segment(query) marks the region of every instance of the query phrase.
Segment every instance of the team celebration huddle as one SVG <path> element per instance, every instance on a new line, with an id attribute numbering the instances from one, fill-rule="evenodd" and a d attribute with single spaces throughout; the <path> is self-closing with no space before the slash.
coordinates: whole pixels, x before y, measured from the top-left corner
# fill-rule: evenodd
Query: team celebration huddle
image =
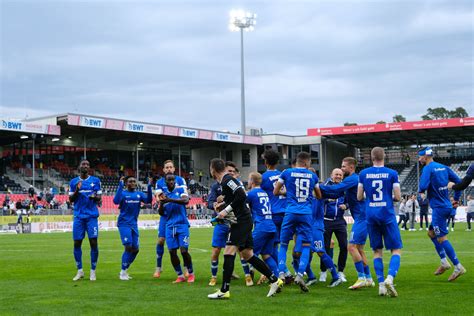
<path id="1" fill-rule="evenodd" d="M 209 299 L 229 299 L 231 279 L 238 279 L 234 272 L 235 259 L 238 253 L 248 287 L 254 285 L 254 270 L 262 274 L 256 283 L 269 285 L 268 298 L 282 292 L 284 286 L 294 283 L 305 293 L 318 280 L 313 270 L 316 265 L 321 270 L 319 283 L 326 282 L 327 271 L 332 275 L 326 286 L 333 288 L 348 283 L 348 290 L 378 287 L 378 296 L 398 297 L 395 280 L 401 266 L 403 244 L 393 204 L 401 199 L 401 191 L 397 172 L 384 166 L 385 153 L 382 147 L 374 147 L 371 151 L 372 166 L 356 173 L 357 160 L 352 157 L 343 158 L 341 168 L 334 169 L 329 179 L 321 182 L 311 164 L 311 155 L 300 151 L 290 169 L 278 171 L 279 153 L 268 149 L 262 154 L 267 170 L 262 174 L 251 171 L 244 187 L 235 163 L 215 158 L 210 161 L 210 174 L 215 181 L 208 196 L 208 208 L 215 212 L 211 222 L 213 229 L 209 287 L 218 285 L 219 255 L 223 251 L 222 277 L 220 289 L 208 295 Z M 176 175 L 173 161 L 168 160 L 163 163 L 163 177 L 154 183 L 149 179 L 146 192 L 139 191 L 136 177 L 122 177 L 113 200 L 120 210 L 117 225 L 124 248 L 119 279 L 125 281 L 132 279 L 128 272 L 140 249 L 138 219 L 142 203 L 151 204 L 154 198 L 159 204 L 159 221 L 154 278 L 161 278 L 165 243 L 169 251 L 172 266 L 176 273 L 175 283 L 195 283 L 192 257 L 189 251 L 191 240 L 186 204 L 190 201 L 185 179 Z M 418 153 L 420 163 L 424 165 L 420 179 L 419 192 L 426 192 L 432 212 L 428 235 L 440 259 L 440 265 L 434 274 L 439 275 L 452 269 L 447 281 L 453 281 L 466 273 L 448 237 L 447 221 L 451 213 L 450 190 L 454 190 L 454 204 L 459 201 L 461 190 L 467 186 L 450 168 L 433 160 L 433 150 L 429 146 Z M 99 256 L 98 233 L 99 205 L 102 193 L 99 179 L 89 174 L 89 162 L 83 159 L 79 166 L 79 176 L 71 180 L 69 197 L 74 206 L 73 241 L 77 272 L 72 281 L 77 281 L 85 277 L 82 261 L 82 243 L 87 231 L 90 248 L 91 267 L 89 277 L 92 282 L 97 280 L 96 270 Z M 352 257 L 357 276 L 357 280 L 347 280 L 344 271 L 348 254 Z M 333 232 L 339 245 L 339 254 L 336 265 L 333 260 Z M 354 220 L 348 236 L 344 215 L 347 210 Z M 373 254 L 373 262 L 368 261 L 365 248 L 368 236 Z M 383 248 L 391 252 L 388 268 L 384 267 Z M 472 179 L 474 168 L 471 164 L 466 177 Z M 290 256 L 292 267 L 286 266 Z"/>

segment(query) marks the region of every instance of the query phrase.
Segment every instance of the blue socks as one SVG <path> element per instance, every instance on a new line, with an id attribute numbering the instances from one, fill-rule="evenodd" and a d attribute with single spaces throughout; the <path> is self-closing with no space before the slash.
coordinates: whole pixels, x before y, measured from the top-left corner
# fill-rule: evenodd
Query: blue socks
<path id="1" fill-rule="evenodd" d="M 96 248 L 91 248 L 90 252 L 91 264 L 91 270 L 96 270 L 97 263 L 98 259 L 99 251 L 98 252 L 98 247 L 94 247 Z"/>
<path id="2" fill-rule="evenodd" d="M 307 266 L 309 262 L 310 254 L 310 247 L 309 245 L 307 246 L 303 246 L 302 253 L 299 262 L 298 270 L 298 275 L 303 276 Z"/>
<path id="3" fill-rule="evenodd" d="M 385 279 L 384 274 L 384 268 L 383 259 L 381 258 L 374 258 L 373 263 L 374 261 L 374 268 L 377 278 L 378 282 L 380 283 L 384 282 Z M 397 257 L 399 257 L 398 255 Z"/>
<path id="4" fill-rule="evenodd" d="M 245 276 L 250 275 L 250 268 L 248 262 L 243 259 L 240 260 L 243 270 L 244 270 L 244 272 Z"/>
<path id="5" fill-rule="evenodd" d="M 400 267 L 400 259 L 401 261 L 400 255 L 396 254 L 394 255 L 392 255 L 389 265 L 388 275 L 392 276 L 394 279 Z"/>
<path id="6" fill-rule="evenodd" d="M 281 243 L 280 246 L 278 254 L 278 263 L 279 271 L 287 271 L 286 262 L 287 256 L 288 244 L 285 244 Z"/>
<path id="7" fill-rule="evenodd" d="M 358 277 L 361 278 L 365 278 L 365 275 L 363 262 L 362 260 L 358 262 L 353 263 L 355 264 L 355 267 L 358 274 Z"/>
<path id="8" fill-rule="evenodd" d="M 156 247 L 156 255 L 157 253 L 156 260 L 156 267 L 160 268 L 161 270 L 162 264 L 162 260 L 164 252 L 164 245 L 157 244 Z"/>
<path id="9" fill-rule="evenodd" d="M 296 255 L 298 254 L 294 253 L 292 255 L 293 260 L 292 261 L 292 265 L 295 272 L 296 273 L 298 272 L 299 268 L 300 256 L 302 255 Z"/>
<path id="10" fill-rule="evenodd" d="M 217 277 L 218 267 L 218 260 L 212 260 L 211 263 L 211 273 L 212 277 Z"/>
<path id="11" fill-rule="evenodd" d="M 455 266 L 459 264 L 459 260 L 458 260 L 454 249 L 449 241 L 450 240 L 446 240 L 441 243 L 441 245 L 445 252 L 451 261 Z"/>
<path id="12" fill-rule="evenodd" d="M 124 250 L 122 257 L 122 270 L 127 270 L 130 264 L 131 259 L 132 255 L 132 253 L 125 251 Z"/>
<path id="13" fill-rule="evenodd" d="M 321 257 L 321 260 L 327 269 L 330 270 L 332 277 L 335 280 L 339 278 L 339 276 L 336 268 L 331 258 L 328 254 L 324 253 L 323 254 Z"/>
<path id="14" fill-rule="evenodd" d="M 279 243 L 275 243 L 273 249 L 273 251 L 271 255 L 275 262 L 278 263 L 278 257 L 279 247 Z"/>
<path id="15" fill-rule="evenodd" d="M 182 269 L 180 264 L 179 264 L 175 266 L 173 266 L 175 270 L 175 271 L 178 276 L 179 277 L 183 276 L 183 274 Z"/>
<path id="16" fill-rule="evenodd" d="M 193 266 L 191 262 L 187 267 L 186 267 L 189 274 L 193 274 Z"/>
<path id="17" fill-rule="evenodd" d="M 364 272 L 366 279 L 372 279 L 372 278 L 369 265 L 365 265 L 367 266 L 364 266 Z"/>
<path id="18" fill-rule="evenodd" d="M 81 247 L 74 247 L 74 251 L 73 251 L 77 269 L 82 269 L 82 251 Z"/>
<path id="19" fill-rule="evenodd" d="M 279 273 L 278 266 L 276 262 L 275 261 L 272 256 L 268 257 L 269 258 L 264 259 L 265 262 L 276 277 L 277 275 L 278 277 Z"/>
<path id="20" fill-rule="evenodd" d="M 443 250 L 443 246 L 438 242 L 436 237 L 434 237 L 430 239 L 432 241 L 439 256 L 442 259 L 446 258 L 446 253 L 444 248 Z"/>
<path id="21" fill-rule="evenodd" d="M 134 252 L 133 252 L 130 257 L 129 266 L 133 263 L 138 254 L 138 251 Z"/>

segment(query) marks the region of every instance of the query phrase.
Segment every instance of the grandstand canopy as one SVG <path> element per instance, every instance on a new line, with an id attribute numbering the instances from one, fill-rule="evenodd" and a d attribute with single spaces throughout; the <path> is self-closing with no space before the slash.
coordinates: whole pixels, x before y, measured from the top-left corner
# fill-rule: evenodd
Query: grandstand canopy
<path id="1" fill-rule="evenodd" d="M 0 127 L 1 132 L 0 135 L 0 145 L 4 145 L 13 143 L 18 141 L 22 135 L 28 135 L 29 138 L 33 134 L 38 135 L 38 137 L 45 135 L 58 136 L 61 132 L 61 128 L 54 124 L 48 124 L 32 122 L 28 122 L 11 120 L 4 120 L 3 118 Z"/>
<path id="2" fill-rule="evenodd" d="M 334 140 L 360 148 L 372 147 L 376 145 L 384 147 L 395 146 L 402 146 L 420 144 L 444 144 L 474 142 L 474 117 L 466 117 L 468 118 L 445 119 L 439 120 L 392 123 L 348 126 L 325 128 L 311 128 L 307 130 L 308 136 L 323 136 L 328 139 Z"/>

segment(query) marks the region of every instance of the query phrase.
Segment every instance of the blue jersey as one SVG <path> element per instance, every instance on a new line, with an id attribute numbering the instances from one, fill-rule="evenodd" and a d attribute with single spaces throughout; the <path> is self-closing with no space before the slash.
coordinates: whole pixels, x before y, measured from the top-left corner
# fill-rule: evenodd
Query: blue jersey
<path id="1" fill-rule="evenodd" d="M 373 166 L 362 170 L 359 175 L 359 185 L 363 188 L 365 193 L 366 217 L 368 221 L 374 219 L 382 221 L 395 216 L 392 194 L 393 188 L 399 186 L 398 174 L 395 170 L 385 167 L 377 167 Z"/>
<path id="2" fill-rule="evenodd" d="M 286 213 L 303 214 L 308 215 L 312 214 L 314 196 L 313 195 L 313 190 L 318 184 L 318 178 L 316 174 L 305 168 L 291 168 L 285 170 L 282 172 L 278 181 L 286 186 L 287 206 Z"/>
<path id="3" fill-rule="evenodd" d="M 277 170 L 268 170 L 262 174 L 262 180 L 261 187 L 268 195 L 270 202 L 273 214 L 277 214 L 284 213 L 287 205 L 286 197 L 281 195 L 277 196 L 274 195 L 273 192 L 275 185 L 279 178 L 281 172 Z"/>
<path id="4" fill-rule="evenodd" d="M 357 192 L 359 177 L 355 172 L 353 174 L 344 178 L 342 182 L 338 184 L 332 185 L 319 185 L 324 198 L 339 198 L 345 194 L 345 198 L 349 206 L 351 213 L 352 217 L 356 220 L 365 220 L 365 216 L 364 201 L 357 201 Z"/>
<path id="5" fill-rule="evenodd" d="M 427 194 L 430 205 L 433 209 L 443 208 L 448 209 L 452 208 L 452 206 L 449 197 L 448 184 L 450 181 L 458 184 L 461 180 L 450 168 L 434 161 L 423 167 L 421 178 L 420 176 L 419 192 L 423 192 L 427 190 Z M 461 193 L 461 191 L 455 191 L 455 200 L 458 201 Z"/>
<path id="6" fill-rule="evenodd" d="M 157 195 L 158 194 L 160 194 L 162 192 L 168 191 L 165 179 L 165 177 L 162 177 L 157 181 L 155 187 Z M 187 186 L 185 181 L 182 177 L 178 176 L 175 176 L 175 187 L 178 188 L 183 188 L 186 193 L 187 191 Z M 165 210 L 165 214 L 162 217 L 166 218 L 167 214 Z"/>
<path id="7" fill-rule="evenodd" d="M 136 226 L 138 217 L 140 210 L 141 202 L 148 204 L 152 202 L 152 186 L 148 184 L 148 189 L 146 194 L 140 191 L 133 191 L 123 190 L 123 183 L 122 180 L 119 184 L 118 188 L 113 200 L 114 204 L 119 205 L 120 213 L 117 222 L 117 226 Z"/>
<path id="8" fill-rule="evenodd" d="M 324 230 L 324 200 L 322 199 L 318 199 L 314 198 L 313 203 L 313 228 Z"/>
<path id="9" fill-rule="evenodd" d="M 272 212 L 269 197 L 267 193 L 261 188 L 255 188 L 247 193 L 247 202 L 251 210 L 254 223 L 254 231 L 263 232 L 276 232 L 276 228 L 273 222 L 272 217 Z"/>
<path id="10" fill-rule="evenodd" d="M 469 176 L 470 178 L 474 178 L 474 163 L 471 163 L 469 167 L 466 172 L 466 176 Z"/>
<path id="11" fill-rule="evenodd" d="M 164 210 L 167 217 L 167 227 L 171 227 L 179 225 L 189 225 L 188 219 L 187 217 L 186 206 L 181 204 L 175 203 L 166 203 L 164 206 Z M 175 199 L 179 199 L 185 196 L 188 196 L 184 188 L 180 187 L 179 188 L 175 187 L 175 188 L 171 193 L 167 187 L 162 191 L 168 198 Z"/>
<path id="12" fill-rule="evenodd" d="M 74 203 L 74 217 L 82 218 L 97 217 L 99 216 L 99 211 L 96 202 L 88 197 L 94 195 L 98 195 L 102 194 L 101 188 L 101 184 L 99 178 L 93 176 L 89 176 L 85 179 L 81 179 L 79 176 L 70 180 L 69 196 L 73 195 L 76 189 L 78 182 L 82 181 L 81 187 L 79 191 L 79 195 Z"/>
<path id="13" fill-rule="evenodd" d="M 325 218 L 334 220 L 338 219 L 342 219 L 344 216 L 345 211 L 341 209 L 340 208 L 341 205 L 345 204 L 345 198 L 346 197 L 342 196 L 338 198 L 326 198 L 321 200 L 322 206 L 324 210 L 324 216 Z M 323 184 L 328 185 L 332 185 L 336 184 L 331 179 L 327 179 L 325 183 Z"/>

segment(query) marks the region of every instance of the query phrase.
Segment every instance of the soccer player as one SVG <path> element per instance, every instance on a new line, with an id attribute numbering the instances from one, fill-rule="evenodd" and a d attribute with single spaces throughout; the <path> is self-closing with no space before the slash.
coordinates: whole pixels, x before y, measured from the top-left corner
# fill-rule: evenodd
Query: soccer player
<path id="1" fill-rule="evenodd" d="M 446 259 L 447 255 L 455 267 L 454 271 L 447 280 L 453 281 L 466 272 L 466 269 L 462 266 L 457 257 L 454 249 L 447 237 L 448 233 L 446 225 L 447 219 L 450 215 L 452 210 L 452 206 L 449 197 L 448 184 L 450 181 L 456 183 L 461 182 L 459 178 L 451 169 L 446 166 L 436 162 L 433 159 L 433 151 L 429 146 L 418 152 L 420 161 L 424 166 L 420 179 L 419 190 L 420 193 L 426 191 L 432 210 L 432 222 L 429 228 L 428 235 L 432 241 L 441 260 L 441 264 L 435 272 L 434 275 L 440 275 L 452 267 Z M 456 191 L 454 197 L 456 204 L 459 200 L 461 191 Z"/>
<path id="2" fill-rule="evenodd" d="M 371 158 L 373 162 L 373 166 L 362 170 L 359 175 L 359 181 L 357 195 L 357 199 L 360 201 L 364 200 L 364 192 L 365 197 L 367 228 L 371 247 L 374 253 L 374 267 L 379 284 L 379 295 L 384 296 L 397 297 L 398 294 L 394 286 L 393 281 L 399 269 L 400 265 L 401 250 L 403 246 L 394 209 L 393 201 L 399 201 L 401 198 L 400 186 L 397 172 L 384 166 L 385 153 L 383 148 L 379 147 L 374 147 L 371 152 Z M 392 256 L 390 261 L 387 278 L 385 280 L 383 261 L 383 249 L 384 243 L 386 249 L 391 251 Z"/>
<path id="3" fill-rule="evenodd" d="M 368 286 L 375 286 L 371 276 L 370 271 L 364 249 L 367 237 L 367 223 L 365 217 L 365 207 L 363 202 L 357 200 L 357 191 L 359 180 L 359 176 L 355 172 L 357 161 L 352 157 L 347 157 L 343 159 L 341 168 L 345 177 L 341 183 L 333 185 L 320 185 L 320 189 L 324 198 L 338 198 L 345 195 L 345 199 L 348 203 L 351 214 L 354 220 L 350 236 L 348 250 L 352 257 L 358 275 L 358 279 L 349 289 L 353 290 Z"/>
<path id="4" fill-rule="evenodd" d="M 230 175 L 225 172 L 225 162 L 221 159 L 216 158 L 211 160 L 210 169 L 210 175 L 221 184 L 224 200 L 216 205 L 216 210 L 220 212 L 217 217 L 220 220 L 226 220 L 231 224 L 226 246 L 224 250 L 224 258 L 223 281 L 221 289 L 207 297 L 211 299 L 225 299 L 230 297 L 230 283 L 233 270 L 236 252 L 240 250 L 245 260 L 252 265 L 257 270 L 266 276 L 271 284 L 267 297 L 272 296 L 282 287 L 283 282 L 275 276 L 267 265 L 253 253 L 252 222 L 251 214 L 246 204 L 246 196 L 245 191 L 240 183 Z"/>
<path id="5" fill-rule="evenodd" d="M 254 225 L 252 237 L 254 241 L 254 252 L 255 256 L 261 255 L 265 262 L 272 271 L 275 276 L 279 275 L 279 272 L 277 262 L 273 259 L 272 255 L 274 247 L 276 235 L 276 228 L 272 218 L 272 213 L 270 200 L 268 194 L 260 187 L 262 180 L 262 174 L 255 172 L 249 174 L 248 185 L 249 191 L 247 194 L 247 203 L 251 209 Z"/>
<path id="6" fill-rule="evenodd" d="M 334 232 L 339 245 L 338 268 L 338 273 L 343 283 L 344 282 L 348 282 L 343 272 L 345 268 L 348 254 L 347 249 L 347 224 L 344 216 L 345 210 L 349 208 L 345 203 L 343 195 L 336 199 L 323 199 L 321 203 L 324 210 L 324 237 L 326 253 L 332 258 L 332 250 L 331 246 L 332 240 L 332 235 Z M 339 168 L 334 168 L 330 178 L 323 184 L 328 185 L 332 185 L 341 183 L 343 176 L 343 171 Z M 321 269 L 320 282 L 326 282 L 326 268 L 323 262 L 321 260 Z"/>
<path id="7" fill-rule="evenodd" d="M 280 246 L 278 259 L 280 275 L 281 278 L 286 263 L 288 244 L 296 232 L 297 238 L 301 243 L 301 255 L 299 259 L 297 274 L 295 281 L 304 293 L 309 291 L 303 279 L 303 276 L 309 262 L 310 256 L 310 247 L 313 241 L 312 222 L 314 192 L 317 198 L 321 198 L 321 193 L 318 186 L 318 178 L 316 174 L 308 170 L 311 162 L 311 156 L 306 152 L 300 152 L 297 156 L 296 167 L 288 169 L 282 172 L 278 181 L 275 186 L 273 193 L 277 196 L 282 195 L 283 184 L 286 187 L 287 207 L 282 225 L 280 237 Z"/>
<path id="8" fill-rule="evenodd" d="M 215 222 L 212 241 L 211 268 L 211 278 L 208 286 L 216 286 L 218 267 L 218 259 L 222 248 L 225 248 L 226 243 L 229 230 L 229 226 L 221 222 Z M 221 185 L 217 182 L 212 185 L 208 200 L 208 208 L 214 211 L 214 216 L 218 216 L 214 206 L 218 203 L 219 197 L 222 193 Z M 246 284 L 248 286 L 253 286 L 253 276 L 248 263 L 243 258 L 239 251 L 241 264 L 244 271 Z M 237 174 L 236 170 L 237 170 L 235 163 L 228 161 L 225 164 L 225 172 L 235 178 Z M 239 275 L 233 274 L 232 279 L 239 279 Z"/>
<path id="9" fill-rule="evenodd" d="M 158 232 L 158 239 L 156 247 L 156 267 L 155 272 L 153 275 L 154 278 L 159 278 L 161 274 L 162 270 L 162 260 L 164 252 L 164 247 L 166 235 L 166 223 L 167 219 L 166 214 L 160 217 Z M 165 177 L 163 177 L 156 182 L 156 187 L 155 196 L 158 201 L 167 187 Z M 163 164 L 163 171 L 164 175 L 170 174 L 175 174 L 175 168 L 173 160 L 166 160 Z M 183 188 L 186 193 L 187 191 L 186 181 L 180 176 L 175 176 L 175 185 L 178 187 Z"/>
<path id="10" fill-rule="evenodd" d="M 70 202 L 73 203 L 74 213 L 73 227 L 74 255 L 76 266 L 78 270 L 72 281 L 76 281 L 83 278 L 84 274 L 82 266 L 82 242 L 85 237 L 86 230 L 88 236 L 90 247 L 90 257 L 91 261 L 90 280 L 95 282 L 96 278 L 96 269 L 99 251 L 98 250 L 98 223 L 99 211 L 97 206 L 101 201 L 101 185 L 100 180 L 96 177 L 89 175 L 90 163 L 86 160 L 82 160 L 78 168 L 80 175 L 70 181 L 69 198 Z"/>
<path id="11" fill-rule="evenodd" d="M 279 153 L 271 149 L 266 151 L 262 154 L 267 170 L 262 175 L 262 179 L 261 188 L 268 194 L 270 201 L 272 213 L 272 219 L 276 227 L 276 233 L 274 249 L 272 255 L 273 259 L 278 263 L 278 255 L 280 240 L 281 225 L 282 225 L 287 205 L 286 196 L 284 195 L 275 196 L 273 193 L 274 188 L 278 180 L 281 173 L 276 167 L 279 161 Z M 285 279 L 285 283 L 290 283 L 294 280 L 292 274 L 288 270 L 285 263 L 284 271 Z"/>
<path id="12" fill-rule="evenodd" d="M 177 275 L 177 279 L 172 283 L 181 283 L 187 281 L 181 268 L 180 261 L 176 250 L 179 248 L 184 261 L 184 265 L 188 271 L 187 282 L 192 283 L 196 280 L 193 271 L 192 259 L 188 251 L 190 234 L 189 231 L 189 222 L 187 216 L 185 205 L 189 203 L 189 199 L 187 191 L 183 188 L 176 185 L 176 175 L 169 173 L 165 175 L 166 187 L 160 197 L 160 206 L 159 211 L 160 215 L 166 214 L 167 218 L 166 231 L 166 241 L 170 254 L 171 262 Z"/>
<path id="13" fill-rule="evenodd" d="M 122 258 L 122 268 L 119 276 L 120 280 L 127 281 L 132 278 L 128 275 L 128 269 L 135 259 L 139 251 L 139 234 L 137 221 L 140 211 L 141 202 L 148 204 L 152 202 L 153 195 L 152 188 L 152 179 L 149 179 L 146 195 L 144 192 L 136 191 L 137 185 L 137 180 L 133 177 L 121 177 L 118 188 L 113 200 L 114 204 L 119 205 L 120 213 L 117 221 L 117 225 L 123 245 L 125 248 Z M 123 190 L 124 184 L 126 184 L 126 191 Z"/>

